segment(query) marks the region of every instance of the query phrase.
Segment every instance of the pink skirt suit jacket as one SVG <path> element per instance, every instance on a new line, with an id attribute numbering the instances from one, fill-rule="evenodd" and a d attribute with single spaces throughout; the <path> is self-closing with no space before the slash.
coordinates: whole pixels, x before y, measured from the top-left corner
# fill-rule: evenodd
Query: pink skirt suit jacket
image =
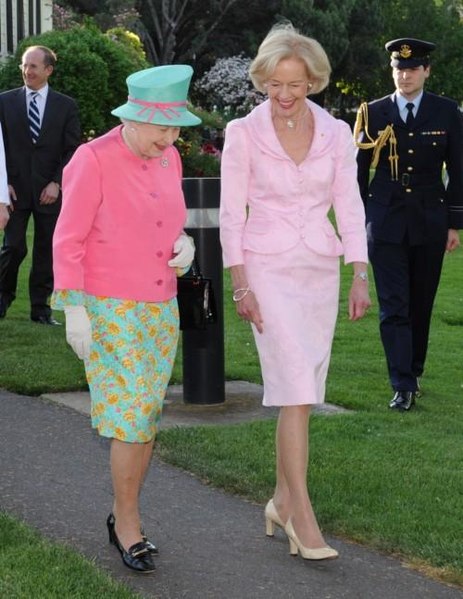
<path id="1" fill-rule="evenodd" d="M 55 289 L 78 289 L 90 294 L 148 302 L 164 301 L 176 296 L 176 271 L 166 263 L 173 257 L 173 244 L 181 233 L 186 219 L 186 209 L 182 188 L 182 169 L 179 154 L 173 146 L 163 154 L 163 159 L 143 160 L 132 153 L 122 142 L 120 125 L 105 135 L 79 147 L 70 163 L 65 168 L 63 178 L 63 208 L 58 221 L 53 240 Z"/>
<path id="2" fill-rule="evenodd" d="M 307 103 L 314 117 L 314 135 L 312 145 L 304 161 L 298 165 L 291 160 L 280 145 L 271 120 L 270 103 L 267 99 L 246 117 L 231 122 L 227 125 L 222 161 L 220 221 L 220 232 L 225 267 L 244 264 L 249 283 L 258 300 L 263 318 L 264 333 L 260 334 L 253 328 L 261 365 L 264 385 L 264 405 L 275 406 L 323 403 L 325 393 L 325 383 L 338 309 L 339 291 L 339 257 L 343 254 L 345 263 L 368 262 L 364 210 L 358 187 L 354 144 L 350 127 L 307 99 Z M 332 208 L 334 212 L 339 238 L 328 216 Z"/>

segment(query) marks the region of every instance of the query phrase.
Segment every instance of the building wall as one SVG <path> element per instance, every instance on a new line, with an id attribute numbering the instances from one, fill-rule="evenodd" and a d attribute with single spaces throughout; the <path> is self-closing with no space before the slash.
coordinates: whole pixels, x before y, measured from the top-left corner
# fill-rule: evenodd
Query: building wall
<path id="1" fill-rule="evenodd" d="M 30 36 L 39 34 L 52 29 L 52 0 L 0 0 L 0 58 L 14 53 L 19 42 L 23 39 Z"/>

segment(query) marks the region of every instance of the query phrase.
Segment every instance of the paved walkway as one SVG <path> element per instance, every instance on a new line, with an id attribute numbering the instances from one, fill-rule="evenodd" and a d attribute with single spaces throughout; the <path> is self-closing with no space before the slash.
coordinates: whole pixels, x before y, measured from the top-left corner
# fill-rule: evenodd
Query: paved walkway
<path id="1" fill-rule="evenodd" d="M 263 507 L 206 486 L 189 474 L 154 460 L 145 484 L 142 505 L 144 524 L 160 547 L 161 553 L 156 559 L 158 570 L 153 576 L 140 576 L 127 570 L 122 564 L 116 550 L 107 543 L 105 520 L 112 502 L 108 460 L 108 441 L 97 436 L 89 427 L 87 394 L 51 396 L 41 400 L 0 391 L 0 508 L 24 520 L 50 538 L 70 545 L 146 598 L 165 599 L 463 599 L 463 591 L 437 583 L 407 568 L 397 560 L 341 540 L 329 538 L 329 542 L 340 551 L 340 559 L 324 563 L 312 563 L 288 555 L 288 542 L 281 531 L 271 540 L 264 535 Z M 183 406 L 179 393 L 172 389 L 166 409 L 165 424 L 218 423 L 261 417 L 259 390 L 233 384 L 227 388 L 227 406 Z"/>

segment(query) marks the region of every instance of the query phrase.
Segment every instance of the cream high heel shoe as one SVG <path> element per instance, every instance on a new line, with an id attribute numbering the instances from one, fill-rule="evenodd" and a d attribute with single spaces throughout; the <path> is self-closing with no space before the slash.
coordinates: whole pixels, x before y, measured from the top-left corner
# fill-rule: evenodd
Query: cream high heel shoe
<path id="1" fill-rule="evenodd" d="M 285 525 L 281 519 L 275 507 L 272 499 L 270 499 L 267 504 L 265 508 L 266 532 L 266 536 L 274 536 L 275 526 L 276 525 L 284 529 Z"/>
<path id="2" fill-rule="evenodd" d="M 336 550 L 329 546 L 314 549 L 306 547 L 301 543 L 295 532 L 294 528 L 290 519 L 289 519 L 285 527 L 285 531 L 288 537 L 290 546 L 290 555 L 297 555 L 300 551 L 302 558 L 310 560 L 321 560 L 337 558 L 339 554 Z"/>

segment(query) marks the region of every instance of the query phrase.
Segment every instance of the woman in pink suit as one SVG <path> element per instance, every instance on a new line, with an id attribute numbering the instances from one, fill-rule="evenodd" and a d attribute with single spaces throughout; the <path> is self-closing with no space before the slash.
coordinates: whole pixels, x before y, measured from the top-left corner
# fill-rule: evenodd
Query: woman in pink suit
<path id="1" fill-rule="evenodd" d="M 9 196 L 8 181 L 6 169 L 6 165 L 4 145 L 2 129 L 0 124 L 0 230 L 3 230 L 8 222 L 9 218 L 9 207 L 10 203 Z"/>
<path id="2" fill-rule="evenodd" d="M 328 58 L 319 43 L 298 33 L 289 25 L 274 27 L 263 42 L 250 68 L 250 75 L 256 89 L 267 94 L 269 98 L 244 118 L 233 121 L 227 126 L 222 160 L 221 237 L 225 265 L 230 271 L 238 315 L 251 323 L 259 355 L 264 385 L 264 406 L 280 406 L 276 437 L 276 489 L 265 510 L 268 536 L 272 536 L 275 524 L 283 528 L 288 536 L 292 555 L 300 552 L 305 559 L 327 559 L 337 557 L 336 550 L 326 545 L 313 512 L 307 488 L 308 426 L 311 406 L 324 402 L 325 384 L 338 309 L 339 285 L 339 256 L 343 254 L 345 263 L 353 263 L 353 279 L 349 297 L 349 319 L 356 320 L 363 317 L 370 304 L 367 276 L 367 251 L 364 211 L 357 184 L 355 155 L 350 128 L 305 97 L 309 94 L 321 92 L 328 84 L 330 69 Z M 340 241 L 328 217 L 331 207 L 335 214 Z"/>
<path id="3" fill-rule="evenodd" d="M 155 436 L 159 425 L 165 393 L 173 367 L 179 332 L 176 277 L 190 267 L 195 247 L 183 231 L 186 218 L 186 209 L 182 189 L 182 168 L 179 154 L 173 145 L 179 135 L 180 127 L 199 124 L 201 120 L 187 110 L 187 93 L 193 70 L 187 65 L 171 65 L 146 69 L 128 76 L 129 97 L 126 103 L 112 111 L 123 123 L 104 135 L 79 147 L 64 171 L 62 208 L 54 235 L 54 307 L 65 311 L 67 340 L 79 358 L 83 359 L 90 390 L 92 426 L 103 436 L 111 439 L 111 472 L 115 499 L 107 521 L 110 542 L 118 549 L 126 566 L 139 572 L 152 572 L 155 568 L 152 554 L 158 550 L 140 529 L 139 496 L 152 454 Z"/>

